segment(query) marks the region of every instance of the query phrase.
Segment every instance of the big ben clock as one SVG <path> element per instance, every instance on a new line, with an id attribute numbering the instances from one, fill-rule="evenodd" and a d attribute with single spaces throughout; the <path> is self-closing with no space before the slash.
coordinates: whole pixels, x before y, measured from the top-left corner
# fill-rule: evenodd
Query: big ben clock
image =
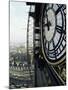
<path id="1" fill-rule="evenodd" d="M 66 5 L 62 4 L 45 4 L 43 7 L 41 21 L 41 42 L 43 55 L 46 61 L 51 64 L 55 65 L 60 63 L 64 61 L 65 60 L 66 48 Z"/>

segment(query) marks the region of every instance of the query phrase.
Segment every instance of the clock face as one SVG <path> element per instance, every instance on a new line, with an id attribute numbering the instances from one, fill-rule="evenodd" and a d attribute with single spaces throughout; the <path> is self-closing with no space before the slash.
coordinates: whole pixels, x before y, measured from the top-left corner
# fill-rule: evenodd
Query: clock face
<path id="1" fill-rule="evenodd" d="M 41 37 L 42 46 L 43 50 L 42 48 L 43 54 L 46 60 L 48 60 L 48 62 L 54 63 L 58 63 L 63 61 L 65 56 L 65 52 L 66 42 L 66 6 L 61 4 L 45 4 L 43 10 L 42 21 L 40 22 L 42 22 Z"/>

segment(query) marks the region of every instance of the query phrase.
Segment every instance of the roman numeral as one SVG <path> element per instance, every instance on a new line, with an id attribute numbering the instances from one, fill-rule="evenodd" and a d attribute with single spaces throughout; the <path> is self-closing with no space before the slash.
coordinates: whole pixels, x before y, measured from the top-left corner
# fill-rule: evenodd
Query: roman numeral
<path id="1" fill-rule="evenodd" d="M 58 25 L 56 25 L 56 28 L 57 32 L 66 34 L 66 32 L 67 31 L 63 30 L 63 27 Z"/>
<path id="2" fill-rule="evenodd" d="M 53 44 L 53 49 L 55 49 L 55 45 L 54 40 L 52 40 Z"/>
<path id="3" fill-rule="evenodd" d="M 56 27 L 57 32 L 61 33 L 62 29 L 62 27 L 58 25 Z"/>
<path id="4" fill-rule="evenodd" d="M 57 15 L 63 6 L 62 4 L 57 10 L 55 13 L 55 15 Z"/>

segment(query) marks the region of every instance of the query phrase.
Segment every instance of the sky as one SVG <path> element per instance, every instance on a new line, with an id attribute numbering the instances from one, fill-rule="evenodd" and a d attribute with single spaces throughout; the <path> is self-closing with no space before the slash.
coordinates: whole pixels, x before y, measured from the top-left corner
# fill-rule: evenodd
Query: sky
<path id="1" fill-rule="evenodd" d="M 27 39 L 26 40 L 27 32 L 27 24 L 28 18 L 29 6 L 27 6 L 25 2 L 10 2 L 10 44 L 21 44 L 26 45 L 26 41 Z"/>

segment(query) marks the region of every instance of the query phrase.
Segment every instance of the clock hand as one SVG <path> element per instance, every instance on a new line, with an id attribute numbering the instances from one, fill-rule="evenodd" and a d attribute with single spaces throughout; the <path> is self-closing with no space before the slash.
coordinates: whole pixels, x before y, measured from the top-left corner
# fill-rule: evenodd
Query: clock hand
<path id="1" fill-rule="evenodd" d="M 46 14 L 47 21 L 46 25 L 44 22 L 44 27 L 47 26 L 48 28 L 48 32 L 50 29 L 51 24 L 49 20 L 48 22 L 48 16 Z"/>
<path id="2" fill-rule="evenodd" d="M 51 26 L 51 24 L 49 20 L 48 23 L 44 24 L 44 26 L 49 26 L 47 27 Z"/>
<path id="3" fill-rule="evenodd" d="M 45 24 L 43 25 L 48 27 L 48 32 L 50 29 L 51 24 L 50 21 L 49 21 Z"/>

